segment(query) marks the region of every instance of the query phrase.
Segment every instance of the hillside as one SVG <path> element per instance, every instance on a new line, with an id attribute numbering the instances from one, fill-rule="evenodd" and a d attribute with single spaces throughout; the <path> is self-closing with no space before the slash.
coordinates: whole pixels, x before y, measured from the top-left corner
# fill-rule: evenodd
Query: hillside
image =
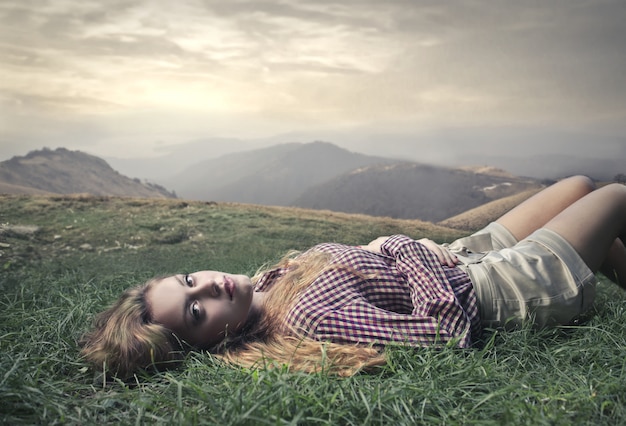
<path id="1" fill-rule="evenodd" d="M 112 264 L 119 270 L 127 266 L 136 273 L 140 270 L 178 271 L 185 266 L 189 258 L 199 259 L 194 268 L 210 267 L 234 271 L 249 268 L 248 273 L 254 273 L 259 266 L 292 250 L 304 250 L 318 243 L 332 241 L 350 244 L 365 244 L 379 236 L 400 233 L 420 238 L 426 237 L 439 241 L 449 241 L 463 235 L 461 231 L 418 220 L 404 220 L 295 208 L 233 203 L 214 203 L 163 198 L 102 197 L 82 194 L 60 195 L 48 195 L 0 194 L 0 257 L 5 270 L 23 267 L 36 260 L 88 255 L 121 257 L 114 262 L 103 262 L 109 273 Z M 132 260 L 139 255 L 141 260 Z"/>
<path id="2" fill-rule="evenodd" d="M 626 294 L 600 275 L 594 305 L 582 325 L 535 331 L 529 327 L 509 332 L 485 330 L 485 343 L 461 350 L 452 344 L 418 348 L 391 345 L 384 350 L 389 363 L 371 372 L 363 371 L 352 377 L 339 377 L 326 370 L 312 375 L 293 371 L 283 364 L 265 362 L 252 369 L 232 366 L 205 350 L 190 353 L 179 368 L 154 374 L 139 374 L 128 381 L 108 380 L 88 366 L 79 351 L 80 335 L 91 326 L 95 316 L 116 300 L 123 291 L 156 276 L 208 269 L 253 275 L 262 265 L 274 262 L 290 249 L 305 250 L 318 242 L 335 241 L 359 246 L 381 235 L 401 233 L 417 238 L 428 237 L 438 242 L 451 241 L 465 233 L 422 222 L 281 207 L 122 197 L 0 195 L 0 280 L 1 300 L 0 421 L 1 425 L 40 424 L 98 425 L 117 424 L 228 424 L 395 425 L 493 424 L 520 425 L 626 425 L 624 349 L 626 345 Z"/>
<path id="3" fill-rule="evenodd" d="M 11 184 L 4 182 L 0 182 L 0 194 L 17 194 L 40 195 L 50 195 L 51 193 L 46 191 L 35 188 L 18 185 Z"/>
<path id="4" fill-rule="evenodd" d="M 500 171 L 494 173 L 492 169 L 480 174 L 471 170 L 452 169 L 414 163 L 396 163 L 389 165 L 376 165 L 356 170 L 333 179 L 308 191 L 295 201 L 294 205 L 305 208 L 324 209 L 349 213 L 360 213 L 377 216 L 386 216 L 407 219 L 419 218 L 427 221 L 437 222 L 497 199 L 509 196 L 541 186 L 536 180 L 519 178 Z"/>
<path id="5" fill-rule="evenodd" d="M 540 190 L 541 188 L 532 189 L 492 201 L 461 213 L 457 215 L 438 222 L 439 225 L 452 228 L 472 231 L 480 229 L 501 216 Z"/>
<path id="6" fill-rule="evenodd" d="M 222 157 L 190 165 L 188 170 L 170 179 L 164 179 L 162 183 L 173 189 L 183 198 L 210 201 L 226 201 L 257 204 L 286 206 L 290 204 L 309 188 L 328 180 L 336 176 L 367 165 L 392 162 L 391 160 L 378 157 L 372 157 L 348 151 L 329 143 L 321 142 L 281 144 L 268 148 L 227 155 Z"/>
<path id="7" fill-rule="evenodd" d="M 71 151 L 61 148 L 54 150 L 45 149 L 38 151 L 33 151 L 22 157 L 16 157 L 0 163 L 0 192 L 13 193 L 40 194 L 44 193 L 59 194 L 84 193 L 95 195 L 107 195 L 154 198 L 175 198 L 175 194 L 169 192 L 164 188 L 158 185 L 143 183 L 136 179 L 131 179 L 118 173 L 114 170 L 103 160 L 97 157 L 77 151 Z"/>

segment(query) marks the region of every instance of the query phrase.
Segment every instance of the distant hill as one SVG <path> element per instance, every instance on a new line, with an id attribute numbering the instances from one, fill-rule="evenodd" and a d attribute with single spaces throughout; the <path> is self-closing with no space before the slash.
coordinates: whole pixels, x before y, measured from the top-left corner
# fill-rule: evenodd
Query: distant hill
<path id="1" fill-rule="evenodd" d="M 232 154 L 198 163 L 190 163 L 186 171 L 170 179 L 164 179 L 162 183 L 175 190 L 178 195 L 184 198 L 211 201 L 227 201 L 268 205 L 289 206 L 309 188 L 357 168 L 380 163 L 392 163 L 389 159 L 368 156 L 348 151 L 326 142 L 314 142 L 310 143 L 298 143 L 282 144 L 267 148 Z"/>
<path id="2" fill-rule="evenodd" d="M 417 219 L 438 222 L 497 199 L 540 187 L 540 183 L 534 179 L 516 177 L 500 170 L 484 169 L 479 171 L 456 169 L 413 163 L 397 163 L 365 167 L 334 178 L 307 191 L 294 202 L 295 206 L 317 209 L 325 209 L 350 213 L 360 213 L 377 216 L 386 216 L 403 219 Z"/>
<path id="3" fill-rule="evenodd" d="M 443 220 L 436 224 L 446 227 L 471 231 L 481 229 L 542 189 L 540 188 L 535 188 L 512 195 L 498 199 L 468 210 L 457 215 Z"/>
<path id="4" fill-rule="evenodd" d="M 543 179 L 557 180 L 568 176 L 580 174 L 586 175 L 598 181 L 612 181 L 617 174 L 626 172 L 626 158 L 624 154 L 609 158 L 595 158 L 588 156 L 578 156 L 566 153 L 559 155 L 555 154 L 531 155 L 524 157 L 489 156 L 481 153 L 482 157 L 476 155 L 473 159 L 470 155 L 462 159 L 469 162 L 478 161 L 502 167 L 514 174 L 528 176 Z"/>
<path id="5" fill-rule="evenodd" d="M 131 179 L 118 173 L 114 170 L 102 159 L 79 151 L 72 151 L 62 148 L 54 150 L 46 149 L 31 152 L 21 158 L 17 156 L 0 163 L 0 192 L 7 193 L 16 193 L 39 194 L 44 193 L 59 194 L 86 193 L 94 195 L 105 195 L 156 198 L 176 198 L 175 194 L 168 191 L 159 185 L 141 182 L 137 179 Z"/>
<path id="6" fill-rule="evenodd" d="M 0 194 L 17 194 L 40 195 L 53 195 L 50 192 L 31 187 L 27 187 L 18 185 L 11 184 L 4 182 L 0 182 Z"/>

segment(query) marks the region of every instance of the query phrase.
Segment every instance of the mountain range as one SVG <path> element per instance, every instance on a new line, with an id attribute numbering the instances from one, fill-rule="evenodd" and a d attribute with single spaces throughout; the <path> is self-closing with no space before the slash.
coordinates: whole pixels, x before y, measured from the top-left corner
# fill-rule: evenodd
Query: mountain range
<path id="1" fill-rule="evenodd" d="M 195 162 L 189 161 L 182 172 L 171 176 L 165 175 L 157 184 L 123 176 L 102 159 L 85 153 L 63 149 L 34 151 L 23 157 L 15 157 L 0 164 L 0 192 L 51 193 L 57 194 L 78 193 L 140 197 L 176 197 L 207 201 L 289 206 L 438 222 L 456 216 L 485 204 L 540 188 L 542 183 L 534 179 L 515 176 L 496 168 L 451 168 L 365 155 L 348 151 L 326 142 L 278 144 L 272 147 L 225 155 L 219 158 Z"/>
<path id="2" fill-rule="evenodd" d="M 306 144 L 294 143 L 282 144 L 267 148 L 226 155 L 192 164 L 183 172 L 171 177 L 165 177 L 161 180 L 162 184 L 175 190 L 182 198 L 286 206 L 290 205 L 310 188 L 358 168 L 375 164 L 391 164 L 393 160 L 353 153 L 326 142 L 314 142 Z"/>
<path id="3" fill-rule="evenodd" d="M 575 174 L 585 174 L 598 181 L 611 181 L 617 174 L 626 173 L 626 136 L 605 136 L 563 131 L 554 131 L 547 128 L 502 127 L 486 128 L 461 127 L 426 131 L 414 134 L 367 132 L 367 136 L 354 133 L 353 128 L 344 132 L 325 134 L 321 140 L 328 141 L 349 151 L 375 156 L 455 168 L 470 165 L 487 165 L 505 170 L 517 176 L 556 180 Z M 209 137 L 186 141 L 155 143 L 151 150 L 142 155 L 131 158 L 112 155 L 105 158 L 111 166 L 123 174 L 159 181 L 164 177 L 175 175 L 191 162 L 213 159 L 232 153 L 242 153 L 263 147 L 270 147 L 297 141 L 302 142 L 316 140 L 305 134 L 294 132 L 269 138 L 246 139 Z"/>
<path id="4" fill-rule="evenodd" d="M 419 219 L 438 222 L 497 199 L 540 187 L 541 183 L 535 179 L 517 177 L 500 170 L 491 168 L 474 169 L 450 168 L 364 155 L 348 151 L 330 143 L 319 142 L 282 144 L 267 148 L 228 155 L 191 164 L 184 172 L 169 178 L 164 177 L 161 183 L 184 198 L 212 201 L 223 201 L 284 206 L 290 206 L 409 219 Z"/>

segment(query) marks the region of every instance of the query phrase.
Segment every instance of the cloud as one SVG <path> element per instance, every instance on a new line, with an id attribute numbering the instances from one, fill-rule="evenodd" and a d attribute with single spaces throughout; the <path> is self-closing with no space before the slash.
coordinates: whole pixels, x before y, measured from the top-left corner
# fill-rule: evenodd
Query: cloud
<path id="1" fill-rule="evenodd" d="M 75 143 L 101 144 L 114 139 L 154 144 L 157 127 L 174 143 L 187 137 L 250 136 L 264 137 L 293 131 L 314 133 L 325 129 L 370 128 L 384 132 L 402 127 L 408 134 L 438 127 L 485 126 L 554 126 L 580 129 L 609 127 L 615 132 L 623 131 L 626 93 L 626 56 L 621 41 L 625 39 L 626 3 L 620 0 L 577 0 L 496 2 L 415 0 L 337 0 L 182 0 L 174 2 L 137 0 L 89 1 L 63 0 L 6 0 L 0 4 L 0 85 L 5 133 L 15 139 L 46 140 L 41 132 L 17 127 L 26 120 L 45 123 L 51 134 L 63 135 L 64 122 L 87 122 L 96 136 L 68 130 Z"/>

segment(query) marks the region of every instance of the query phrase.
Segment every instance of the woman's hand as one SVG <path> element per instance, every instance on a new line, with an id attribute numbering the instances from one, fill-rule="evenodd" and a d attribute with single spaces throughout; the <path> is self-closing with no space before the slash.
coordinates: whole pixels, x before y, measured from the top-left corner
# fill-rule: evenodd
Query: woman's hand
<path id="1" fill-rule="evenodd" d="M 434 253 L 441 264 L 449 267 L 453 267 L 460 262 L 457 256 L 453 254 L 450 250 L 442 246 L 427 238 L 424 238 L 416 241 L 424 246 L 429 250 Z M 389 236 L 381 236 L 364 246 L 357 246 L 360 248 L 377 253 L 381 253 L 381 247 L 383 243 L 389 239 Z"/>
<path id="2" fill-rule="evenodd" d="M 423 245 L 436 255 L 441 264 L 449 267 L 453 267 L 460 262 L 457 256 L 452 253 L 449 249 L 440 245 L 429 239 L 424 238 L 416 241 Z"/>
<path id="3" fill-rule="evenodd" d="M 365 246 L 357 246 L 360 248 L 377 253 L 381 253 L 381 247 L 383 243 L 389 239 L 389 236 L 382 236 L 372 241 L 367 245 Z"/>

